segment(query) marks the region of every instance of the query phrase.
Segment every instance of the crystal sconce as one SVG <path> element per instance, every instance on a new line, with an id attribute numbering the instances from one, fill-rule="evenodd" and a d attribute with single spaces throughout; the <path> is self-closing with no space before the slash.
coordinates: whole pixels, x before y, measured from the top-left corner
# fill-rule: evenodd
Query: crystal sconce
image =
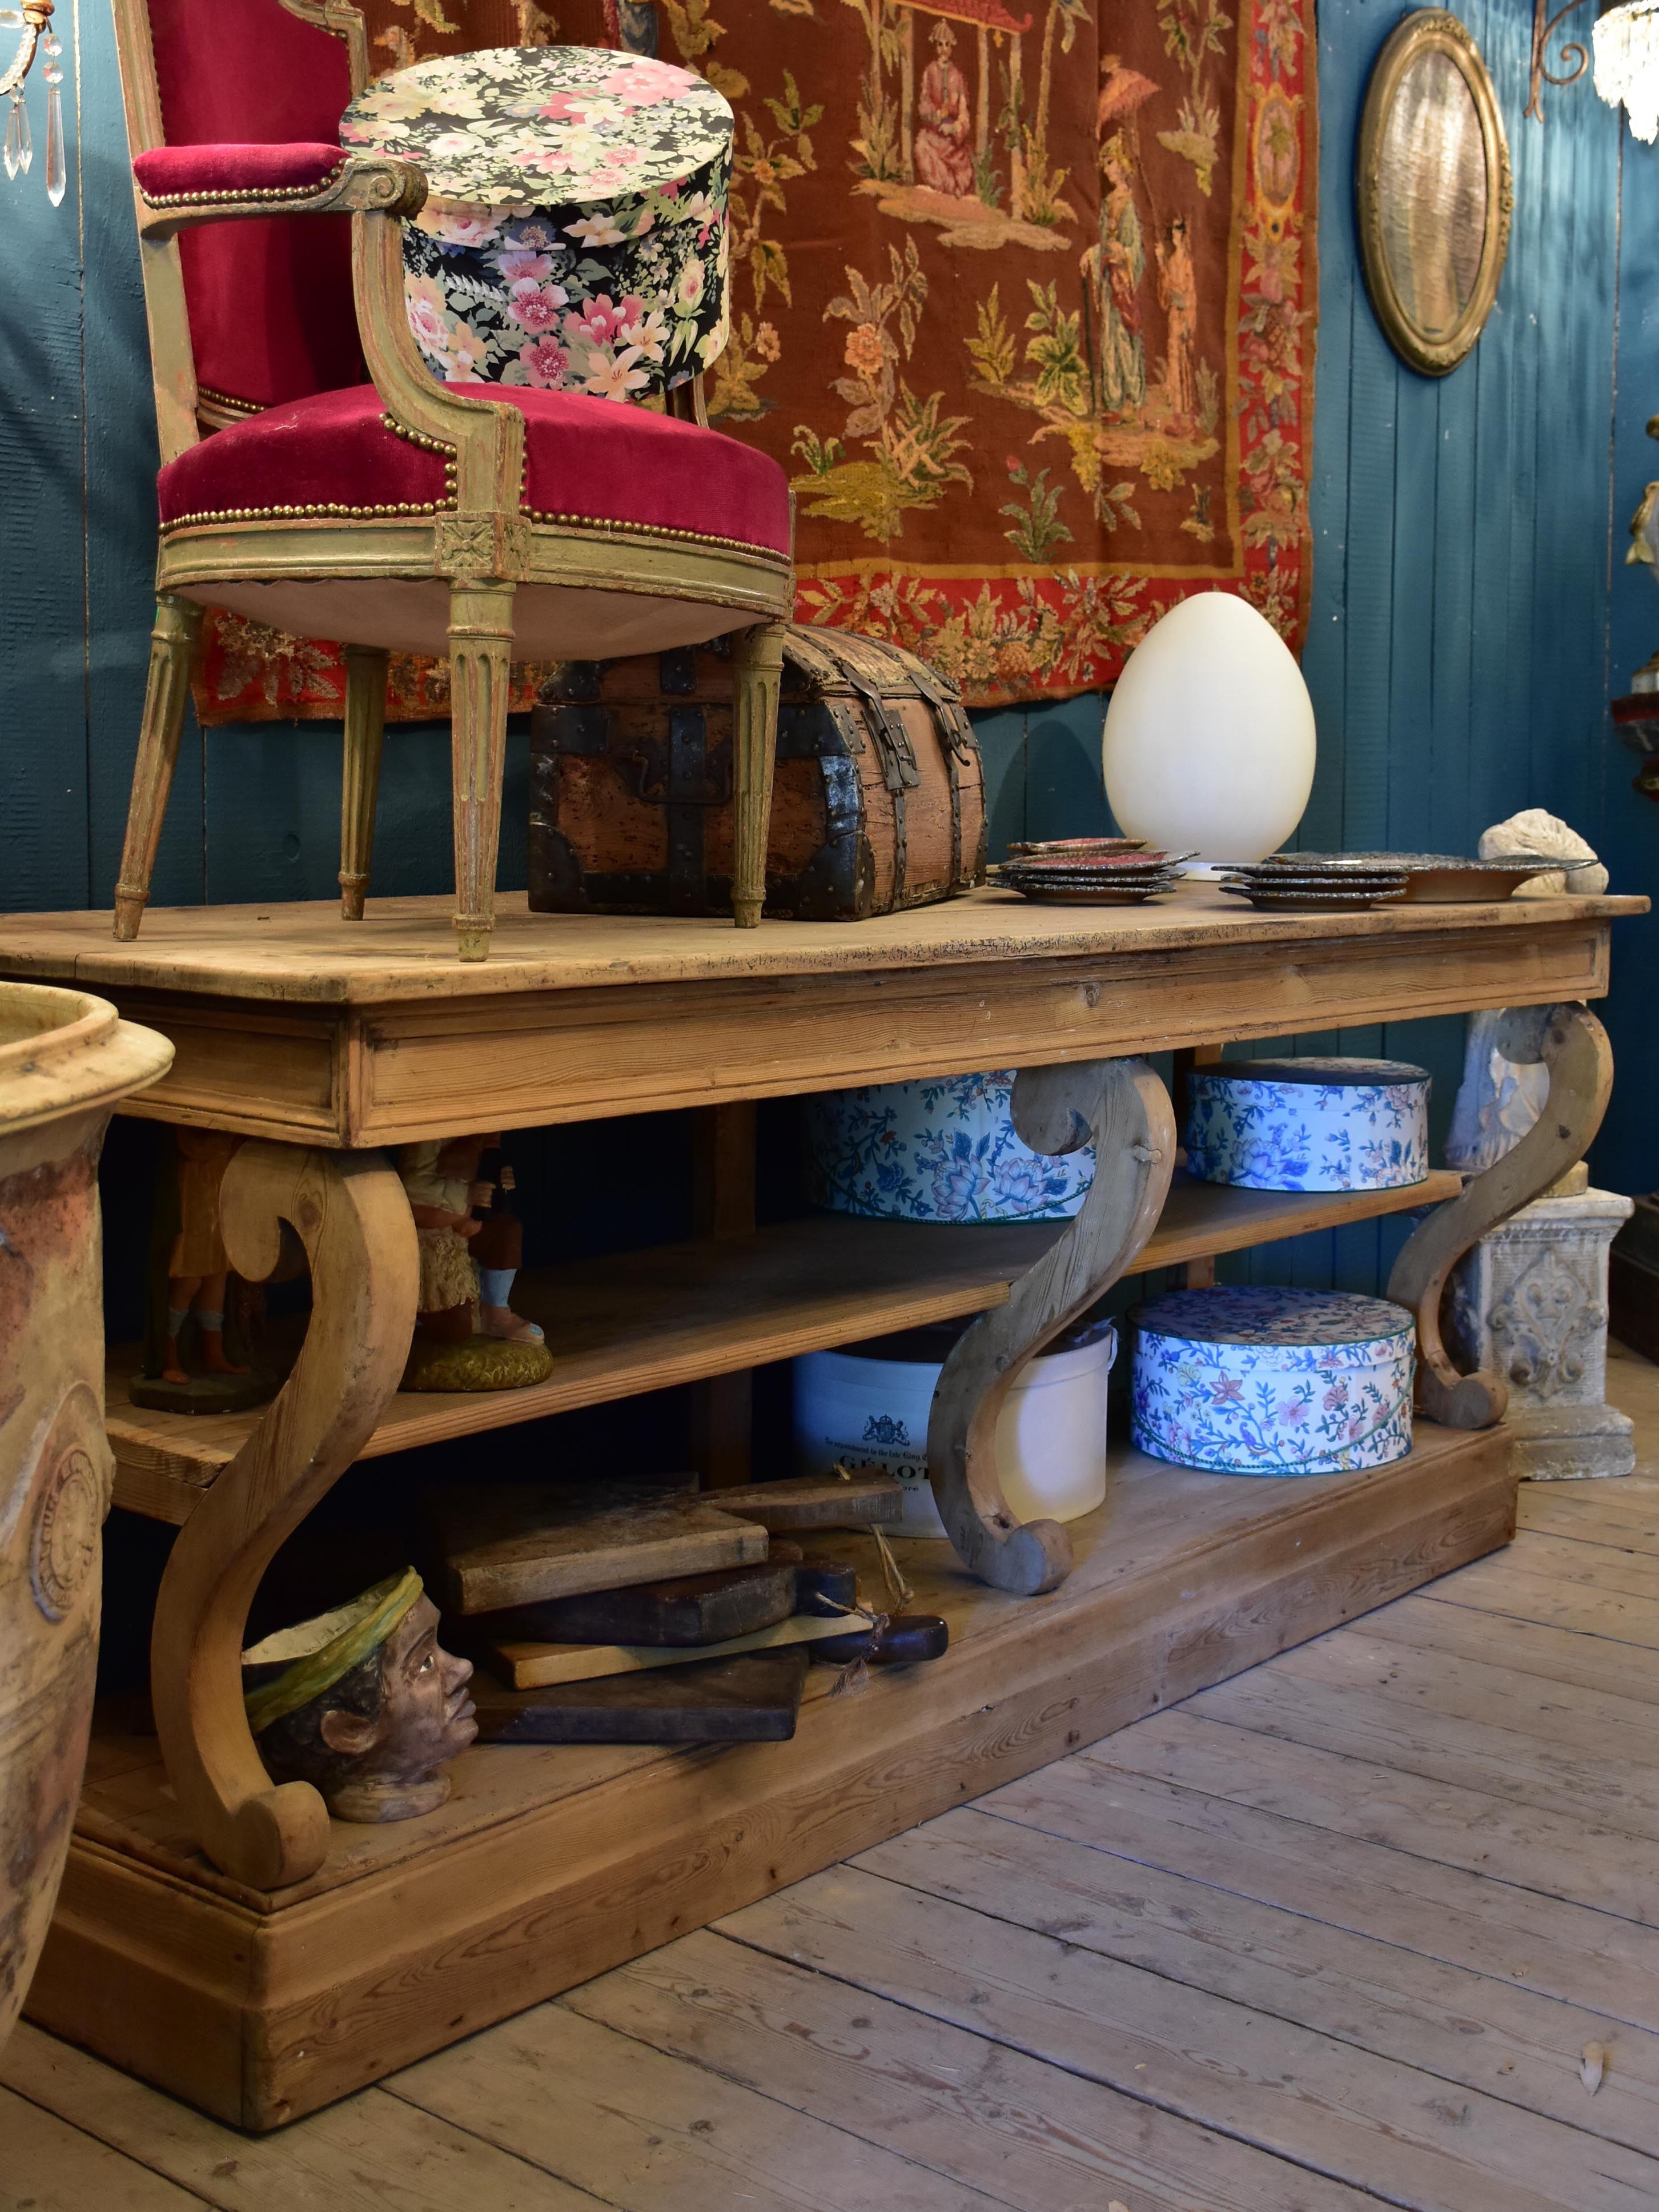
<path id="1" fill-rule="evenodd" d="M 31 168 L 33 155 L 33 139 L 24 94 L 24 81 L 39 52 L 47 90 L 45 179 L 48 199 L 54 207 L 62 204 L 67 180 L 61 89 L 63 75 L 61 43 L 51 27 L 54 0 L 24 0 L 21 9 L 0 8 L 0 30 L 20 29 L 23 34 L 14 58 L 0 76 L 0 100 L 10 99 L 2 154 L 7 178 L 14 179 Z"/>

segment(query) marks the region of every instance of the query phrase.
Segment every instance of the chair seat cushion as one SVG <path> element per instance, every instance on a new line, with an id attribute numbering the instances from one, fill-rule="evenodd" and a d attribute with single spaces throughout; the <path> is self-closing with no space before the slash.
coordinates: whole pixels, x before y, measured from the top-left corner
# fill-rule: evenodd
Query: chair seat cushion
<path id="1" fill-rule="evenodd" d="M 488 399 L 521 410 L 526 428 L 526 507 L 532 521 L 623 525 L 788 555 L 790 549 L 789 496 L 784 471 L 769 458 L 722 434 L 632 406 L 582 394 L 491 386 Z M 448 506 L 445 455 L 389 428 L 384 403 L 371 384 L 284 403 L 211 435 L 162 468 L 157 483 L 163 529 L 216 520 L 385 517 L 441 511 Z M 474 400 L 486 397 L 483 386 L 452 386 Z"/>

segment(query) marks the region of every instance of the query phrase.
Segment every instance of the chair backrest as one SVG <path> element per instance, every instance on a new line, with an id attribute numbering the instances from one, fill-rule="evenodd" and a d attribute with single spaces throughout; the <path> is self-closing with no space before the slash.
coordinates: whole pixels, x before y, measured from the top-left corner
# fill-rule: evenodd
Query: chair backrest
<path id="1" fill-rule="evenodd" d="M 115 15 L 131 153 L 158 145 L 333 141 L 354 88 L 346 34 L 289 14 L 278 0 L 116 0 Z M 185 232 L 177 244 L 202 418 L 210 423 L 293 398 L 365 381 L 351 295 L 349 218 L 252 219 Z M 154 351 L 161 355 L 155 288 L 147 270 Z M 326 14 L 343 27 L 354 11 L 327 0 Z"/>

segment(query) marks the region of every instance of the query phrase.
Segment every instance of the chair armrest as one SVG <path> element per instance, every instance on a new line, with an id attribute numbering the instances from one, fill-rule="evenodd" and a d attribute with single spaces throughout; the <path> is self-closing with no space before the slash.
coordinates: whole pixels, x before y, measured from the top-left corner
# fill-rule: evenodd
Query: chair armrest
<path id="1" fill-rule="evenodd" d="M 159 246 L 182 228 L 205 222 L 261 216 L 350 213 L 354 219 L 353 274 L 359 330 L 367 366 L 387 409 L 405 429 L 453 452 L 459 514 L 495 515 L 516 522 L 521 507 L 524 430 L 521 411 L 502 402 L 463 397 L 437 382 L 420 353 L 407 323 L 399 218 L 416 214 L 427 198 L 427 180 L 417 165 L 387 157 L 356 155 L 320 142 L 289 144 L 157 147 L 133 161 L 140 236 L 147 247 Z"/>
<path id="2" fill-rule="evenodd" d="M 139 155 L 133 162 L 140 236 L 148 240 L 164 240 L 183 228 L 205 222 L 259 216 L 374 212 L 398 217 L 417 212 L 427 197 L 426 178 L 417 166 L 392 159 L 351 155 L 337 145 L 308 142 L 275 145 L 192 145 L 157 148 Z"/>

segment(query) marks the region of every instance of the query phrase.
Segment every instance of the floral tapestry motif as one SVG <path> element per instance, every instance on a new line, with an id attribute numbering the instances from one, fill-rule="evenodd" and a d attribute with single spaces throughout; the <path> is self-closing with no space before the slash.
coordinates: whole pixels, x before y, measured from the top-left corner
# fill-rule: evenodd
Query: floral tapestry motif
<path id="1" fill-rule="evenodd" d="M 1315 277 L 1312 209 L 1316 135 L 1312 0 L 1135 0 L 1108 10 L 1086 0 L 366 0 L 374 58 L 387 69 L 495 45 L 603 46 L 692 70 L 736 113 L 729 194 L 730 333 L 705 379 L 714 426 L 763 447 L 787 469 L 798 499 L 799 619 L 860 629 L 913 648 L 960 682 L 975 706 L 1067 695 L 1109 684 L 1149 624 L 1191 591 L 1220 588 L 1244 595 L 1298 648 L 1307 619 Z M 211 720 L 338 713 L 343 678 L 328 705 L 284 684 L 274 709 L 257 681 L 210 703 Z M 503 331 L 477 374 L 539 373 Z M 404 671 L 393 714 L 429 712 L 430 678 Z M 433 315 L 467 320 L 435 269 Z M 599 342 L 617 359 L 620 325 Z"/>

